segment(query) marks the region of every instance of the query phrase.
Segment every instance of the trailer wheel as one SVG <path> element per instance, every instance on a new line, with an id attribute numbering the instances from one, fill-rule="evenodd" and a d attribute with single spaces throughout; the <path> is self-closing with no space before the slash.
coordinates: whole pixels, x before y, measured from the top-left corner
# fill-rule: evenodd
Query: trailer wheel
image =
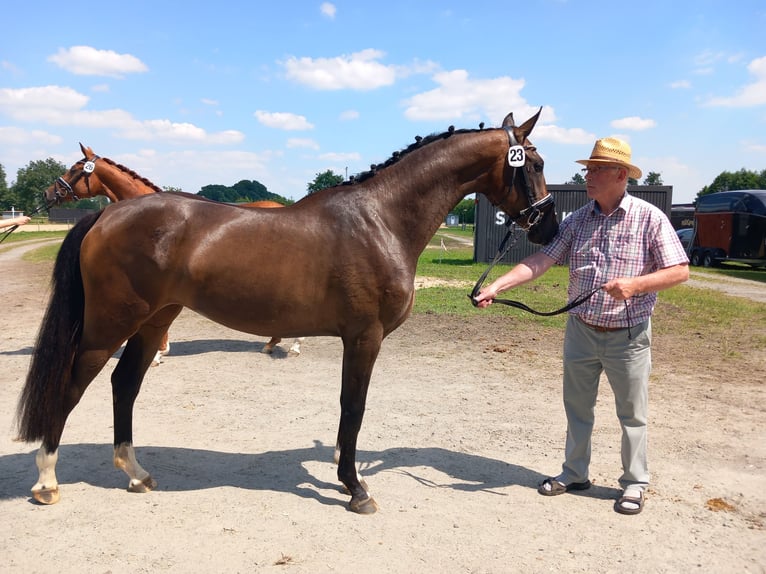
<path id="1" fill-rule="evenodd" d="M 695 249 L 692 251 L 691 258 L 691 264 L 694 266 L 700 266 L 702 263 L 702 257 L 701 252 L 699 249 Z"/>
<path id="2" fill-rule="evenodd" d="M 703 264 L 706 268 L 717 266 L 717 262 L 714 257 L 713 252 L 709 251 L 705 251 L 703 258 Z"/>

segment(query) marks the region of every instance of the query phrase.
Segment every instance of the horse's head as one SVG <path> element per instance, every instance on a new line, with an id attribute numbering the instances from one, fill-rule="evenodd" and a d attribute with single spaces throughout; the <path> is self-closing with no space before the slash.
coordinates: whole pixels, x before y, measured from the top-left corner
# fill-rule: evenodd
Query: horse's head
<path id="1" fill-rule="evenodd" d="M 487 193 L 488 199 L 495 205 L 501 208 L 511 219 L 525 230 L 530 241 L 537 244 L 548 244 L 558 231 L 558 224 L 554 207 L 553 197 L 548 193 L 543 172 L 544 162 L 534 146 L 528 138 L 537 121 L 543 108 L 520 126 L 515 126 L 512 112 L 504 119 L 502 127 L 508 135 L 508 150 L 507 159 L 503 158 L 503 185 L 494 187 L 494 191 Z"/>
<path id="2" fill-rule="evenodd" d="M 100 158 L 90 148 L 80 144 L 84 157 L 72 165 L 68 171 L 45 190 L 45 201 L 51 205 L 70 201 L 74 201 L 99 195 L 104 195 L 114 200 L 113 195 L 101 181 L 96 173 L 96 163 Z"/>

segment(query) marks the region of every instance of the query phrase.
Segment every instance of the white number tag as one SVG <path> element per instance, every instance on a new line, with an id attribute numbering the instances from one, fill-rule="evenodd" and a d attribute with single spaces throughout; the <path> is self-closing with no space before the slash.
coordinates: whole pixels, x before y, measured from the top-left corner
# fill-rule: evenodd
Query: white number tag
<path id="1" fill-rule="evenodd" d="M 84 164 L 83 169 L 84 173 L 92 173 L 95 169 L 95 163 L 92 161 L 88 161 Z"/>
<path id="2" fill-rule="evenodd" d="M 525 150 L 521 145 L 510 146 L 508 153 L 508 160 L 509 166 L 514 167 L 523 167 L 526 161 Z"/>

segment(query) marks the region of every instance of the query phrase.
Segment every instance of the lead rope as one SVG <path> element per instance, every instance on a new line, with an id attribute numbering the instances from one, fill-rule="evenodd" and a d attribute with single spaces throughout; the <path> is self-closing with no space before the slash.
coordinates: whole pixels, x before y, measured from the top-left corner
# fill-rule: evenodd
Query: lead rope
<path id="1" fill-rule="evenodd" d="M 505 255 L 516 242 L 516 228 L 515 223 L 511 221 L 509 224 L 509 229 L 499 246 L 497 253 L 488 267 L 481 276 L 468 296 L 475 308 L 478 304 L 475 297 L 479 292 L 483 283 L 491 270 Z M 493 302 L 502 304 L 522 310 L 538 316 L 552 316 L 566 312 L 584 303 L 604 286 L 601 285 L 581 295 L 563 307 L 554 311 L 547 312 L 536 310 L 518 301 L 506 299 L 495 298 Z M 511 244 L 505 245 L 508 241 L 513 236 L 514 240 Z"/>

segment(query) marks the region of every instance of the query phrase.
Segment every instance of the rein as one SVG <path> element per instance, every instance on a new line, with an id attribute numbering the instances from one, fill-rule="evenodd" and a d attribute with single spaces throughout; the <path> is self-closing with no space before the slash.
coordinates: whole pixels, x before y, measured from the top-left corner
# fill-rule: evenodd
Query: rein
<path id="1" fill-rule="evenodd" d="M 599 286 L 581 295 L 563 307 L 553 311 L 539 311 L 532 308 L 521 302 L 514 300 L 497 298 L 493 299 L 493 303 L 499 303 L 525 311 L 538 316 L 552 316 L 564 313 L 584 303 L 603 287 Z M 471 299 L 472 304 L 476 307 L 478 303 L 475 298 L 478 294 L 487 276 L 492 269 L 507 253 L 516 241 L 515 224 L 511 221 L 508 231 L 503 239 L 493 260 L 477 281 L 470 294 L 466 295 Z M 508 245 L 506 244 L 511 236 L 515 240 Z"/>
<path id="2" fill-rule="evenodd" d="M 43 210 L 48 210 L 49 208 L 54 202 L 47 202 L 43 205 L 39 206 L 30 213 L 29 216 L 35 215 Z M 0 244 L 14 231 L 20 226 L 18 224 L 12 226 L 5 231 L 0 239 Z"/>

